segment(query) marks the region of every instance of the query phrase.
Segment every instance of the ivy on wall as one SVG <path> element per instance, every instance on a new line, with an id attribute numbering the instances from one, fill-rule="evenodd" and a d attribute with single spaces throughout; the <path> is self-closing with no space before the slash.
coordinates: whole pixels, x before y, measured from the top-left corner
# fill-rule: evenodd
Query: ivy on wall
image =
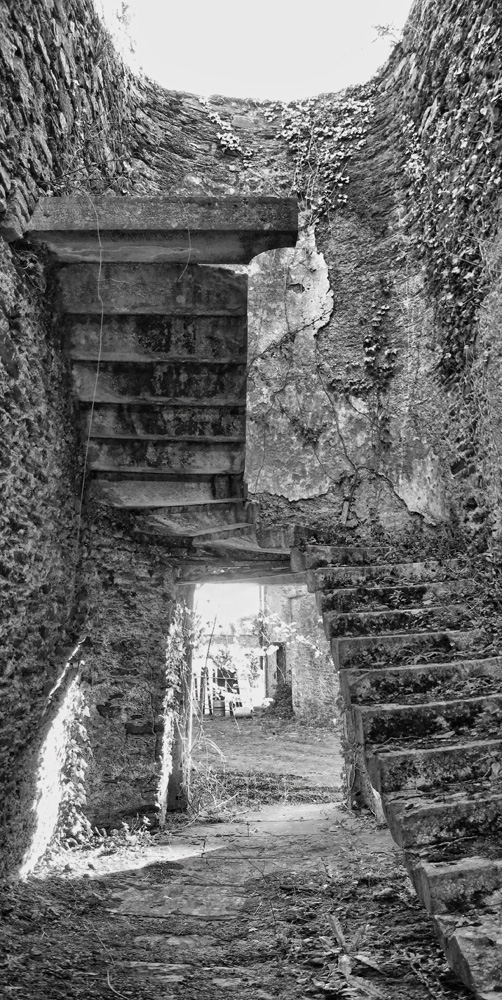
<path id="1" fill-rule="evenodd" d="M 272 121 L 280 110 L 282 120 L 281 133 L 295 159 L 293 190 L 310 214 L 310 221 L 315 221 L 324 215 L 346 204 L 348 200 L 347 187 L 350 181 L 348 167 L 351 157 L 366 144 L 368 127 L 375 113 L 373 84 L 350 88 L 341 95 L 328 95 L 286 104 L 280 103 L 272 104 L 264 116 Z"/>
<path id="2" fill-rule="evenodd" d="M 499 54 L 502 29 L 495 23 L 494 4 L 481 15 L 474 31 L 471 10 L 454 18 L 450 27 L 455 28 L 456 44 L 446 44 L 451 40 L 444 37 L 445 53 L 451 63 L 437 67 L 437 75 L 444 75 L 443 87 L 430 87 L 430 104 L 418 115 L 415 109 L 403 114 L 401 121 L 405 152 L 404 172 L 407 179 L 407 229 L 425 266 L 426 284 L 434 305 L 435 324 L 441 339 L 440 376 L 445 383 L 457 379 L 474 356 L 476 336 L 476 316 L 490 283 L 484 250 L 496 227 L 498 201 L 502 185 L 502 137 L 500 127 L 502 112 L 502 77 Z"/>

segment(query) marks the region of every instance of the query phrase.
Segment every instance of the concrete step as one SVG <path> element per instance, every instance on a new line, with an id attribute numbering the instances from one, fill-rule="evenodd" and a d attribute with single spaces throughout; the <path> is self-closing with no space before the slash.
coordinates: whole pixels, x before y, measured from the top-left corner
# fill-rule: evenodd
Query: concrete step
<path id="1" fill-rule="evenodd" d="M 151 400 L 176 403 L 178 398 L 190 400 L 193 405 L 199 398 L 226 405 L 245 399 L 246 385 L 246 369 L 244 365 L 229 363 L 200 363 L 195 361 L 134 363 L 130 362 L 102 362 L 99 367 L 99 374 L 95 363 L 77 361 L 72 364 L 72 374 L 77 397 L 87 402 L 94 398 L 100 402 L 143 402 Z"/>
<path id="2" fill-rule="evenodd" d="M 119 354 L 125 358 L 141 356 L 183 357 L 246 360 L 247 346 L 247 320 L 245 316 L 189 316 L 151 315 L 147 313 L 134 315 L 109 315 L 101 326 L 100 317 L 95 315 L 67 315 L 61 318 L 61 327 L 65 342 L 72 357 L 97 357 L 101 351 L 102 356 L 109 354 Z"/>
<path id="3" fill-rule="evenodd" d="M 316 592 L 316 603 L 320 612 L 331 611 L 345 613 L 362 611 L 385 610 L 423 606 L 441 603 L 442 599 L 446 603 L 452 603 L 451 598 L 468 596 L 476 590 L 476 583 L 471 579 L 457 579 L 444 581 L 403 584 L 396 586 L 368 586 L 346 587 Z"/>
<path id="4" fill-rule="evenodd" d="M 415 795 L 402 797 L 396 796 L 383 796 L 383 807 L 390 831 L 397 844 L 404 849 L 416 850 L 427 845 L 480 835 L 500 836 L 502 832 L 502 792 L 492 793 L 489 788 L 467 787 L 463 790 L 442 793 L 439 798 Z"/>
<path id="5" fill-rule="evenodd" d="M 244 467 L 244 448 L 242 442 L 227 442 L 210 438 L 186 440 L 154 438 L 147 439 L 129 438 L 93 438 L 89 441 L 88 460 L 88 467 L 94 471 L 115 468 L 159 472 L 163 471 L 184 473 L 191 472 L 210 474 L 230 473 L 234 474 L 242 472 Z"/>
<path id="6" fill-rule="evenodd" d="M 92 200 L 78 196 L 41 198 L 29 223 L 28 234 L 32 242 L 46 244 L 60 261 L 181 261 L 185 263 L 248 263 L 255 255 L 275 248 L 296 246 L 299 212 L 294 198 L 257 197 L 221 198 L 204 196 L 179 199 L 164 196 L 134 197 L 93 196 Z"/>
<path id="7" fill-rule="evenodd" d="M 64 312 L 75 314 L 113 315 L 118 314 L 140 315 L 203 316 L 247 316 L 247 275 L 238 275 L 229 270 L 192 265 L 150 263 L 106 264 L 102 267 L 96 263 L 62 264 L 57 272 L 61 306 Z"/>
<path id="8" fill-rule="evenodd" d="M 502 890 L 502 860 L 497 860 L 475 857 L 443 864 L 420 862 L 413 867 L 412 876 L 417 895 L 429 914 L 437 914 L 457 912 L 465 913 L 467 909 L 482 902 L 483 908 L 487 905 L 486 898 Z"/>
<path id="9" fill-rule="evenodd" d="M 379 749 L 369 755 L 366 764 L 372 785 L 380 794 L 401 791 L 427 790 L 444 787 L 463 780 L 472 781 L 484 781 L 493 774 L 502 777 L 498 769 L 502 753 L 502 739 L 472 740 L 465 742 L 447 736 L 448 742 L 440 736 L 428 737 L 417 742 L 424 745 L 416 746 L 407 741 L 402 749 L 395 750 Z"/>
<path id="10" fill-rule="evenodd" d="M 119 403 L 95 403 L 92 413 L 92 432 L 94 436 L 153 435 L 164 435 L 176 437 L 236 437 L 244 439 L 245 433 L 245 407 L 243 401 L 240 405 L 228 406 L 203 403 L 181 405 L 180 403 L 163 404 L 151 401 L 137 404 Z M 83 431 L 88 434 L 91 415 L 91 403 L 81 403 Z"/>
<path id="11" fill-rule="evenodd" d="M 402 583 L 417 583 L 441 580 L 457 579 L 472 576 L 472 567 L 460 560 L 452 559 L 441 563 L 433 560 L 395 564 L 379 563 L 371 565 L 351 566 L 328 566 L 308 571 L 307 576 L 308 587 L 311 592 L 328 591 L 339 588 L 369 585 L 394 586 Z"/>
<path id="12" fill-rule="evenodd" d="M 127 473 L 121 479 L 112 471 L 107 478 L 103 475 L 91 483 L 91 494 L 97 500 L 113 507 L 133 509 L 164 507 L 187 507 L 220 501 L 225 503 L 232 499 L 243 499 L 242 477 L 217 476 L 206 478 L 185 479 L 181 477 L 161 478 L 156 481 L 150 479 L 126 477 Z"/>
<path id="13" fill-rule="evenodd" d="M 442 604 L 427 608 L 423 607 L 381 611 L 357 612 L 345 614 L 329 611 L 323 614 L 324 631 L 328 639 L 350 635 L 367 636 L 373 634 L 416 632 L 438 629 L 455 629 L 472 625 L 473 609 L 466 604 L 458 604 Z"/>
<path id="14" fill-rule="evenodd" d="M 352 704 L 366 704 L 382 702 L 414 703 L 435 700 L 442 695 L 454 696 L 461 693 L 484 694 L 502 688 L 502 656 L 442 663 L 373 669 L 369 671 L 349 670 L 340 670 L 340 684 L 343 697 Z"/>
<path id="15" fill-rule="evenodd" d="M 472 990 L 475 1000 L 502 1000 L 502 939 L 499 914 L 479 912 L 476 908 L 471 915 L 471 921 L 465 916 L 436 915 L 432 918 L 438 938 L 450 966 L 460 980 Z"/>
<path id="16" fill-rule="evenodd" d="M 344 638 L 331 640 L 331 652 L 337 669 L 345 668 L 366 669 L 424 663 L 441 662 L 452 659 L 472 658 L 488 639 L 482 628 L 460 630 L 448 630 Z"/>
<path id="17" fill-rule="evenodd" d="M 357 738 L 361 744 L 380 745 L 386 743 L 448 734 L 454 740 L 460 737 L 466 739 L 496 737 L 500 726 L 502 709 L 502 693 L 487 696 L 471 697 L 437 701 L 416 705 L 381 704 L 372 706 L 355 705 L 351 708 Z"/>

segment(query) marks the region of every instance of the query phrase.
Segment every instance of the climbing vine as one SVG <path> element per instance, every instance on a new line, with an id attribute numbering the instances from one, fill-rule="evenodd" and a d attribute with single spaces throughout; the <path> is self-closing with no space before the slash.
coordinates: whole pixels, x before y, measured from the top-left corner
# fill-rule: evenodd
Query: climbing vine
<path id="1" fill-rule="evenodd" d="M 349 89 L 341 96 L 328 96 L 284 104 L 272 104 L 264 116 L 273 121 L 280 110 L 282 119 L 281 134 L 295 158 L 293 189 L 314 221 L 348 202 L 347 186 L 350 181 L 348 166 L 351 157 L 366 144 L 368 127 L 375 113 L 373 99 L 374 89 L 372 84 Z"/>
<path id="2" fill-rule="evenodd" d="M 232 156 L 241 156 L 246 159 L 253 156 L 253 152 L 250 148 L 243 146 L 240 140 L 233 130 L 229 122 L 224 120 L 215 110 L 211 108 L 208 99 L 200 96 L 198 99 L 200 103 L 205 109 L 209 120 L 219 128 L 217 135 L 218 142 L 221 150 L 225 153 Z"/>

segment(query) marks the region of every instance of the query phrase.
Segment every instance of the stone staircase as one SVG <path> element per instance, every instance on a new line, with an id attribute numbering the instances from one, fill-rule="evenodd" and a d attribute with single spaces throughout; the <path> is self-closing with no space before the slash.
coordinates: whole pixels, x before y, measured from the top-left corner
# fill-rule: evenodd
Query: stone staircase
<path id="1" fill-rule="evenodd" d="M 80 409 L 88 478 L 94 498 L 101 503 L 133 512 L 136 532 L 167 537 L 184 548 L 184 581 L 211 575 L 254 578 L 257 569 L 268 574 L 289 571 L 289 547 L 264 546 L 255 529 L 256 511 L 247 503 L 244 479 L 247 360 L 247 275 L 239 265 L 247 264 L 255 254 L 277 247 L 294 246 L 297 238 L 297 209 L 295 200 L 272 198 L 42 198 L 31 220 L 27 236 L 34 245 L 43 244 L 55 258 L 59 320 L 72 361 L 73 382 Z"/>
<path id="2" fill-rule="evenodd" d="M 292 566 L 295 571 L 306 570 L 309 590 L 315 594 L 339 677 L 347 746 L 348 782 L 351 798 L 369 806 L 380 821 L 386 822 L 396 843 L 404 850 L 407 867 L 419 897 L 429 913 L 452 969 L 480 1000 L 502 999 L 502 732 L 500 726 L 502 703 L 502 658 L 481 625 L 484 605 L 471 566 L 454 558 L 384 565 L 370 548 L 347 546 L 307 546 L 305 551 L 293 550 Z"/>

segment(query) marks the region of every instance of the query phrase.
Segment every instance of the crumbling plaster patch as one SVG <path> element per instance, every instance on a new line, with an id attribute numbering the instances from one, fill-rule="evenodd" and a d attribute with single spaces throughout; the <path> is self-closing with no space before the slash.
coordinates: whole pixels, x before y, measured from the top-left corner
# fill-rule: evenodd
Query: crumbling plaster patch
<path id="1" fill-rule="evenodd" d="M 302 230 L 297 248 L 259 256 L 250 267 L 249 312 L 249 381 L 246 476 L 250 491 L 284 497 L 289 501 L 318 498 L 332 492 L 340 507 L 350 494 L 355 520 L 362 521 L 357 509 L 379 508 L 378 519 L 395 524 L 395 510 L 420 514 L 430 523 L 446 516 L 441 480 L 441 459 L 434 429 L 436 423 L 433 370 L 435 354 L 420 276 L 396 273 L 393 301 L 392 345 L 398 356 L 395 374 L 385 392 L 350 393 L 350 386 L 365 377 L 363 339 L 371 314 L 369 300 L 375 293 L 375 260 L 370 261 L 372 233 L 352 220 L 341 220 L 323 236 L 323 254 L 318 251 L 313 226 Z M 384 448 L 379 436 L 384 419 L 388 425 L 389 440 Z M 380 479 L 378 487 L 370 485 L 371 474 Z M 365 500 L 355 494 L 370 491 Z M 376 493 L 382 503 L 375 506 Z"/>

